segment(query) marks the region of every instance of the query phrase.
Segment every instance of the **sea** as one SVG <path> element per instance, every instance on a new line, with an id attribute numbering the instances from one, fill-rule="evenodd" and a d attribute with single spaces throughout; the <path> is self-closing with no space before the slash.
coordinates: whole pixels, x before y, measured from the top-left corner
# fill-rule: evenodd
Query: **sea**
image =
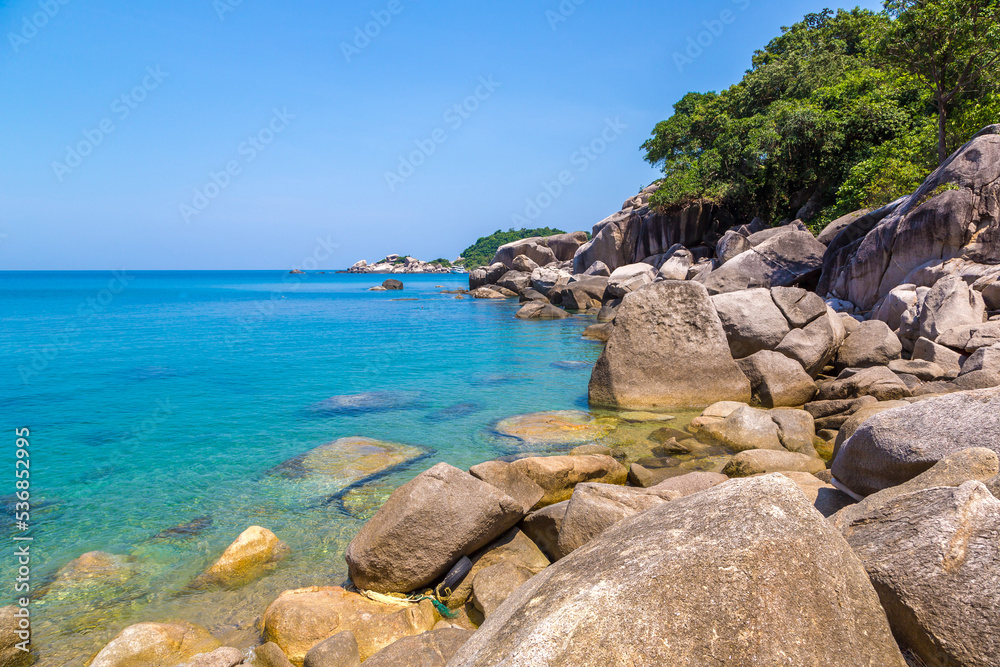
<path id="1" fill-rule="evenodd" d="M 0 272 L 0 411 L 7 436 L 0 444 L 7 464 L 0 480 L 8 544 L 0 553 L 0 585 L 7 605 L 21 595 L 13 589 L 19 573 L 14 544 L 30 546 L 32 642 L 42 666 L 81 665 L 124 627 L 135 622 L 179 619 L 204 625 L 226 644 L 247 645 L 267 604 L 285 589 L 342 583 L 347 578 L 343 550 L 370 512 L 345 510 L 344 504 L 329 501 L 337 492 L 281 473 L 283 464 L 340 438 L 363 437 L 417 447 L 423 455 L 373 480 L 364 488 L 371 508 L 421 471 L 442 460 L 461 468 L 517 453 L 517 445 L 496 432 L 497 422 L 516 415 L 554 410 L 587 410 L 587 382 L 601 345 L 580 337 L 592 315 L 547 322 L 516 320 L 517 300 L 488 301 L 446 292 L 468 287 L 466 275 L 403 275 L 404 291 L 372 292 L 386 276 L 271 272 L 108 272 Z M 192 590 L 188 584 L 251 524 L 271 529 L 290 547 L 290 554 L 268 577 L 234 590 Z M 96 550 L 114 555 L 123 566 L 119 575 L 61 585 L 55 573 L 82 554 Z M 21 527 L 15 524 L 17 431 L 27 428 L 30 515 Z"/>

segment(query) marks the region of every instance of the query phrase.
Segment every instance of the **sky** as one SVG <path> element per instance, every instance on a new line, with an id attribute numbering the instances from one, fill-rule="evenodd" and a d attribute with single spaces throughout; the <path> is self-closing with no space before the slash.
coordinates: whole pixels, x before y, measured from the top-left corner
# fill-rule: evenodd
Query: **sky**
<path id="1" fill-rule="evenodd" d="M 500 229 L 549 226 L 569 231 L 588 230 L 658 176 L 643 159 L 642 142 L 687 91 L 720 90 L 740 80 L 754 51 L 807 13 L 822 10 L 829 0 L 711 0 L 704 2 L 609 0 L 364 0 L 355 2 L 235 0 L 0 0 L 0 270 L 143 270 L 340 269 L 394 253 L 451 260 L 478 238 Z"/>

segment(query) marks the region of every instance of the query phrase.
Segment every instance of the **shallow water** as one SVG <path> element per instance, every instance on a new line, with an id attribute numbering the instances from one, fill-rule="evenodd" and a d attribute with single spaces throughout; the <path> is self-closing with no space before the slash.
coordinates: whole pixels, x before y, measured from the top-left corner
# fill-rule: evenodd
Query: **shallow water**
<path id="1" fill-rule="evenodd" d="M 186 619 L 205 625 L 224 641 L 252 643 L 255 619 L 284 588 L 341 583 L 346 573 L 342 551 L 361 523 L 394 488 L 439 460 L 461 467 L 524 450 L 521 444 L 492 432 L 493 424 L 510 416 L 537 411 L 585 409 L 588 372 L 601 347 L 579 336 L 592 317 L 540 323 L 514 320 L 517 303 L 458 299 L 439 291 L 465 287 L 465 276 L 405 276 L 405 293 L 366 292 L 385 277 L 326 274 L 301 279 L 276 272 L 247 273 L 133 273 L 116 282 L 110 273 L 0 273 L 0 348 L 4 376 L 0 398 L 12 458 L 15 428 L 31 428 L 33 577 L 37 585 L 84 552 L 99 550 L 129 558 L 127 576 L 112 582 L 54 586 L 34 604 L 34 642 L 44 665 L 79 665 L 126 625 L 142 620 Z M 426 455 L 329 503 L 330 485 L 268 471 L 321 445 L 353 435 L 418 446 Z M 292 548 L 291 556 L 266 578 L 236 591 L 189 592 L 185 586 L 248 526 L 256 523 L 272 530 Z M 0 578 L 13 580 L 15 563 L 0 558 Z M 13 471 L 7 483 L 0 479 L 0 497 L 14 492 Z"/>

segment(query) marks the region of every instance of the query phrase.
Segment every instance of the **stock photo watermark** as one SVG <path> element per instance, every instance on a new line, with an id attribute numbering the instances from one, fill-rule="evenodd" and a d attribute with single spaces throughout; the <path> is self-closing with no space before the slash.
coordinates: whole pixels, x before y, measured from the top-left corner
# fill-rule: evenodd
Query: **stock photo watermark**
<path id="1" fill-rule="evenodd" d="M 20 596 L 15 599 L 15 609 L 14 613 L 15 627 L 7 629 L 21 641 L 13 643 L 15 648 L 24 653 L 30 652 L 31 638 L 31 604 L 32 576 L 30 543 L 35 539 L 27 533 L 31 530 L 30 471 L 30 429 L 26 428 L 15 428 L 15 501 L 15 526 L 19 534 L 15 534 L 13 538 L 14 544 L 13 557 L 17 575 L 13 583 L 13 590 Z"/>
<path id="2" fill-rule="evenodd" d="M 373 43 L 392 22 L 394 18 L 403 12 L 405 8 L 402 0 L 391 0 L 383 9 L 370 11 L 372 20 L 355 27 L 353 38 L 350 42 L 344 41 L 340 42 L 340 49 L 347 63 L 351 63 L 354 58 L 359 55 Z"/>
<path id="3" fill-rule="evenodd" d="M 618 118 L 612 119 L 605 119 L 605 125 L 599 135 L 571 155 L 569 162 L 575 168 L 562 170 L 550 181 L 542 181 L 540 191 L 533 197 L 526 198 L 524 211 L 511 215 L 512 222 L 523 227 L 530 226 L 529 221 L 535 221 L 563 195 L 567 188 L 574 184 L 578 175 L 586 172 L 595 161 L 608 150 L 609 146 L 620 138 L 628 126 Z"/>
<path id="4" fill-rule="evenodd" d="M 41 0 L 38 4 L 39 11 L 22 17 L 21 28 L 18 32 L 8 32 L 8 40 L 15 53 L 19 53 L 21 48 L 29 43 L 59 12 L 62 6 L 68 5 L 71 0 Z"/>
<path id="5" fill-rule="evenodd" d="M 562 0 L 556 10 L 547 10 L 545 16 L 552 30 L 556 31 L 561 23 L 564 23 L 572 17 L 580 6 L 585 4 L 586 0 Z"/>
<path id="6" fill-rule="evenodd" d="M 448 108 L 442 115 L 442 120 L 446 127 L 439 127 L 433 130 L 426 139 L 418 139 L 414 141 L 415 149 L 407 155 L 400 155 L 396 171 L 386 171 L 384 175 L 389 191 L 394 193 L 409 178 L 415 174 L 417 169 L 425 164 L 428 160 L 449 137 L 448 128 L 453 132 L 460 130 L 461 126 L 503 85 L 490 77 L 480 77 L 479 84 L 472 95 Z"/>
<path id="7" fill-rule="evenodd" d="M 226 17 L 226 14 L 233 12 L 243 3 L 243 0 L 213 0 L 213 7 L 215 10 L 220 21 L 224 21 Z"/>
<path id="8" fill-rule="evenodd" d="M 77 307 L 73 320 L 56 333 L 47 336 L 41 347 L 34 347 L 29 351 L 31 356 L 30 364 L 18 366 L 18 371 L 23 384 L 27 385 L 31 383 L 32 379 L 47 369 L 51 363 L 73 344 L 74 339 L 82 333 L 82 326 L 94 318 L 106 312 L 117 297 L 125 290 L 136 277 L 122 270 L 112 272 L 112 276 L 105 287 L 83 301 Z"/>
<path id="9" fill-rule="evenodd" d="M 192 218 L 199 215 L 231 185 L 234 178 L 243 172 L 244 167 L 254 162 L 268 147 L 290 124 L 297 117 L 285 108 L 281 110 L 274 108 L 272 118 L 258 131 L 239 144 L 236 150 L 238 157 L 228 161 L 221 170 L 209 172 L 207 181 L 201 187 L 195 187 L 190 202 L 182 202 L 179 206 L 180 216 L 188 225 Z"/>
<path id="10" fill-rule="evenodd" d="M 282 300 L 289 293 L 296 292 L 301 286 L 306 277 L 304 272 L 315 271 L 325 262 L 329 260 L 340 247 L 329 235 L 325 238 L 317 237 L 313 252 L 291 268 L 292 272 L 284 275 L 282 280 L 287 287 L 270 291 L 268 299 L 255 301 L 238 319 L 239 329 L 237 335 L 226 335 L 225 342 L 231 352 L 239 345 L 246 342 L 257 329 L 276 314 Z"/>
<path id="11" fill-rule="evenodd" d="M 83 138 L 74 145 L 67 145 L 64 161 L 53 161 L 52 166 L 55 175 L 61 184 L 69 174 L 82 165 L 87 158 L 112 134 L 116 131 L 115 118 L 120 122 L 124 121 L 148 98 L 149 94 L 157 89 L 169 75 L 158 64 L 155 68 L 151 66 L 146 68 L 146 73 L 139 84 L 115 99 L 109 108 L 114 117 L 105 117 L 93 129 L 83 129 Z"/>
<path id="12" fill-rule="evenodd" d="M 675 51 L 672 57 L 679 73 L 683 73 L 685 67 L 693 64 L 708 49 L 712 47 L 723 34 L 728 26 L 736 22 L 738 15 L 729 8 L 719 13 L 717 18 L 701 22 L 705 29 L 687 38 L 687 46 L 683 53 Z M 730 0 L 742 13 L 750 7 L 752 0 Z"/>

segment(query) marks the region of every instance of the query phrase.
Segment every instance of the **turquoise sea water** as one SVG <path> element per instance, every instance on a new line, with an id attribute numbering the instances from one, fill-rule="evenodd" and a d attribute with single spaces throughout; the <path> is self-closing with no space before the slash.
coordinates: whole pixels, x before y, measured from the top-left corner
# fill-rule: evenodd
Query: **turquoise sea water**
<path id="1" fill-rule="evenodd" d="M 501 418 L 546 410 L 585 409 L 590 367 L 601 347 L 579 336 L 593 318 L 579 317 L 553 322 L 515 321 L 516 303 L 458 299 L 440 290 L 467 288 L 465 275 L 403 276 L 405 292 L 368 292 L 385 277 L 331 274 L 296 277 L 279 272 L 109 273 L 0 273 L 0 353 L 3 363 L 0 410 L 8 437 L 6 458 L 13 462 L 16 427 L 31 429 L 33 577 L 37 583 L 49 582 L 57 569 L 85 552 L 98 550 L 127 557 L 130 574 L 118 583 L 54 589 L 35 603 L 35 644 L 45 665 L 78 665 L 125 625 L 142 620 L 184 619 L 202 623 L 224 640 L 241 641 L 254 634 L 253 621 L 284 588 L 339 583 L 347 573 L 341 554 L 362 520 L 325 501 L 329 491 L 267 473 L 278 464 L 344 436 L 363 436 L 418 446 L 429 456 L 378 481 L 371 492 L 377 499 L 438 460 L 462 467 L 512 453 L 512 444 L 490 428 Z M 291 554 L 271 576 L 239 590 L 192 593 L 184 587 L 250 524 L 268 527 L 291 546 Z M 376 392 L 352 410 L 322 408 L 331 397 Z M 12 462 L 0 484 L 6 513 L 15 482 Z M 197 519 L 196 530 L 155 540 L 157 533 Z M 16 563 L 0 558 L 0 579 L 13 582 Z M 15 596 L 7 585 L 4 604 Z"/>

